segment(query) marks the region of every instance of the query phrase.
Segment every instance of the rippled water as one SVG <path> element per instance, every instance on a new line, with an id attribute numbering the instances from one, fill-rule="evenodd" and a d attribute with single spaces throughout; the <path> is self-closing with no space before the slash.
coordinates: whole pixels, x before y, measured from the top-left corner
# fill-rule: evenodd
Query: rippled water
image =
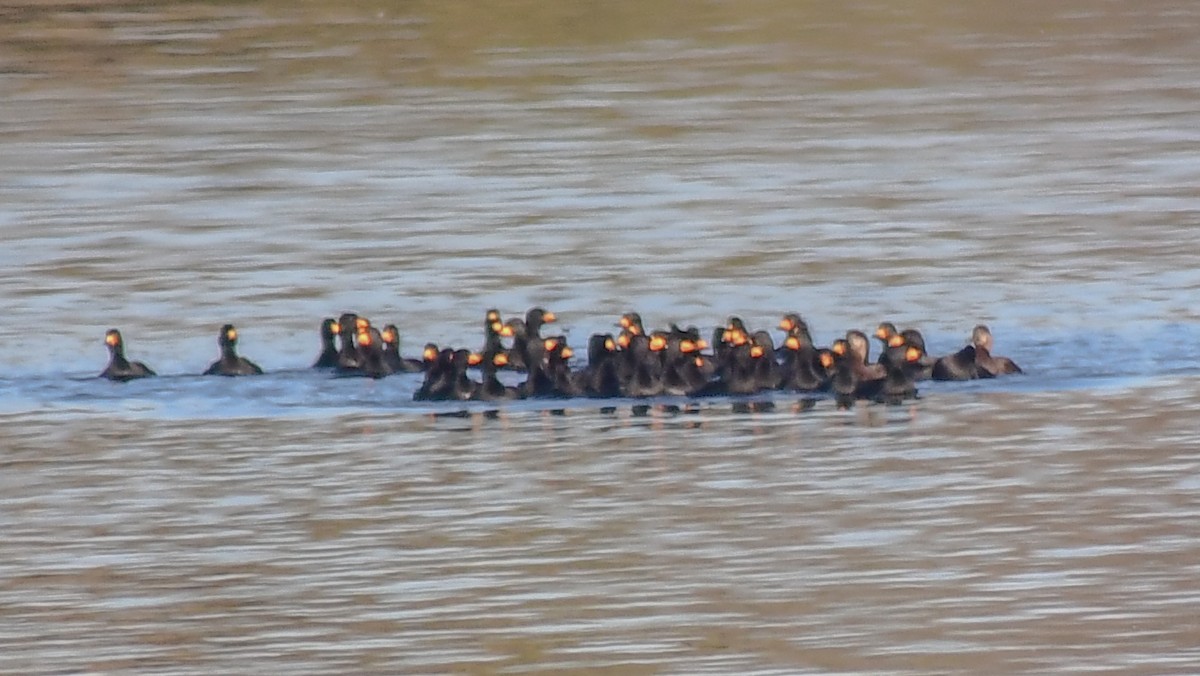
<path id="1" fill-rule="evenodd" d="M 1021 2 L 996 5 L 749 3 L 423 3 L 342 8 L 330 3 L 38 4 L 0 8 L 0 301 L 0 450 L 0 671 L 627 673 L 1195 672 L 1200 664 L 1200 545 L 1193 526 L 1200 511 L 1200 388 L 1198 95 L 1200 9 L 1187 2 Z M 790 309 L 805 313 L 821 342 L 886 319 L 923 328 L 935 354 L 955 350 L 979 321 L 1029 374 L 1000 381 L 929 385 L 913 405 L 849 410 L 777 396 L 771 411 L 718 400 L 689 411 L 517 403 L 500 411 L 411 403 L 416 378 L 336 379 L 309 372 L 320 318 L 349 309 L 400 325 L 408 355 L 426 340 L 475 346 L 486 307 L 516 315 L 535 303 L 555 309 L 575 345 L 635 307 L 652 323 L 716 324 L 733 312 L 764 328 Z M 242 351 L 271 372 L 258 379 L 195 378 L 216 355 L 216 329 L 227 320 L 239 325 Z M 99 381 L 108 326 L 124 330 L 130 353 L 169 377 L 121 385 Z"/>

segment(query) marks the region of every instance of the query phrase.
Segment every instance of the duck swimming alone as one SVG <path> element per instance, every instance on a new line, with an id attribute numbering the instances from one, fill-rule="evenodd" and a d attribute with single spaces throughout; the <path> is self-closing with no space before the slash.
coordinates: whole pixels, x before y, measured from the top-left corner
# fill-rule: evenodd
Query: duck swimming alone
<path id="1" fill-rule="evenodd" d="M 129 362 L 125 356 L 125 350 L 122 335 L 118 329 L 113 328 L 106 332 L 105 340 L 110 356 L 108 365 L 99 376 L 113 381 L 124 382 L 134 379 L 158 375 L 154 371 L 139 361 Z"/>
<path id="2" fill-rule="evenodd" d="M 220 350 L 220 357 L 207 368 L 203 375 L 241 376 L 246 375 L 259 375 L 264 372 L 257 364 L 237 354 L 236 347 L 238 336 L 236 329 L 232 324 L 223 325 L 218 336 L 218 343 Z"/>

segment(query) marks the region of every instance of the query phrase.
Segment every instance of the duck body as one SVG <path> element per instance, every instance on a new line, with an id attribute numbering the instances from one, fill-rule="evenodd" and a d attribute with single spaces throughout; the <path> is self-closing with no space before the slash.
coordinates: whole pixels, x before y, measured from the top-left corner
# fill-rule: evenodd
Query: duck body
<path id="1" fill-rule="evenodd" d="M 973 345 L 968 345 L 957 352 L 937 358 L 931 370 L 931 378 L 936 381 L 962 381 L 988 377 L 992 377 L 992 375 L 977 365 L 977 348 Z"/>
<path id="2" fill-rule="evenodd" d="M 370 324 L 354 313 L 347 312 L 339 316 L 337 323 L 340 329 L 338 333 L 339 343 L 338 358 L 334 368 L 343 373 L 356 371 L 360 367 L 362 359 L 356 343 L 356 337 L 360 330 Z"/>
<path id="3" fill-rule="evenodd" d="M 424 380 L 421 386 L 414 394 L 414 401 L 435 401 L 451 399 L 457 376 L 454 363 L 455 351 L 449 348 L 442 348 L 431 362 L 425 372 Z"/>
<path id="4" fill-rule="evenodd" d="M 616 339 L 610 334 L 594 334 L 589 338 L 588 351 L 588 362 L 584 369 L 577 374 L 576 381 L 584 396 L 595 398 L 613 398 L 621 396 L 621 382 L 618 365 L 620 354 L 616 349 Z"/>
<path id="5" fill-rule="evenodd" d="M 382 342 L 382 356 L 384 361 L 391 373 L 416 373 L 424 370 L 424 363 L 419 360 L 403 358 L 399 351 L 399 337 L 398 328 L 393 324 L 388 324 L 380 334 Z"/>
<path id="6" fill-rule="evenodd" d="M 203 375 L 214 375 L 229 376 L 260 375 L 264 372 L 258 365 L 248 359 L 237 354 L 236 347 L 238 336 L 235 327 L 229 323 L 222 327 L 218 336 L 218 342 L 220 350 L 220 357 L 207 368 Z"/>
<path id="7" fill-rule="evenodd" d="M 882 362 L 887 372 L 883 379 L 864 383 L 859 392 L 860 397 L 887 404 L 900 404 L 905 400 L 917 397 L 915 373 L 920 367 L 920 359 L 924 351 L 912 345 L 891 343 L 881 356 Z"/>
<path id="8" fill-rule="evenodd" d="M 789 336 L 781 348 L 782 355 L 780 389 L 801 392 L 815 392 L 830 389 L 830 378 L 821 362 L 818 350 L 809 342 L 804 341 L 797 336 Z"/>
<path id="9" fill-rule="evenodd" d="M 507 365 L 508 358 L 506 353 L 502 351 L 494 354 L 490 360 L 483 354 L 480 366 L 483 380 L 475 390 L 472 399 L 482 401 L 495 401 L 519 399 L 520 394 L 516 387 L 504 385 L 498 378 L 497 371 Z"/>
<path id="10" fill-rule="evenodd" d="M 114 328 L 107 331 L 105 340 L 109 353 L 109 362 L 104 370 L 100 373 L 99 377 L 118 382 L 126 382 L 130 380 L 147 377 L 156 376 L 156 372 L 140 361 L 131 361 L 126 358 L 123 338 L 119 330 Z"/>
<path id="11" fill-rule="evenodd" d="M 337 366 L 338 360 L 338 350 L 336 344 L 336 338 L 340 328 L 336 319 L 327 318 L 322 321 L 320 329 L 321 345 L 321 352 L 311 368 L 333 368 Z"/>
<path id="12" fill-rule="evenodd" d="M 384 344 L 381 333 L 373 327 L 368 327 L 359 331 L 357 338 L 357 349 L 360 360 L 359 367 L 351 374 L 377 379 L 390 375 L 394 372 L 385 357 Z"/>
<path id="13" fill-rule="evenodd" d="M 972 335 L 972 343 L 976 349 L 976 363 L 978 367 L 992 376 L 1006 375 L 1023 373 L 1022 369 L 1012 360 L 1006 357 L 994 356 L 990 353 L 995 342 L 988 326 L 980 324 L 973 328 Z"/>

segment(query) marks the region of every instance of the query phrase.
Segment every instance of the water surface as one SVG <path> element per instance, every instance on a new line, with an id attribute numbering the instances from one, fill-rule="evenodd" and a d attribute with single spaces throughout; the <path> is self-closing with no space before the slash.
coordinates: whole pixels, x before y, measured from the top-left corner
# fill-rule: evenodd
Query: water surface
<path id="1" fill-rule="evenodd" d="M 1195 309 L 1200 127 L 1198 9 L 1186 2 L 1020 2 L 997 6 L 758 2 L 387 4 L 40 3 L 0 10 L 0 297 L 7 311 L 0 325 L 0 672 L 754 673 L 1193 673 L 1200 662 L 1197 604 L 1199 483 L 1200 321 Z M 884 319 L 923 329 L 935 354 L 956 350 L 979 321 L 1029 374 L 1006 380 L 926 387 L 913 405 L 841 409 L 777 396 L 771 410 L 718 399 L 687 411 L 519 403 L 500 410 L 411 403 L 416 378 L 337 379 L 311 372 L 320 318 L 351 309 L 400 326 L 406 355 L 425 342 L 476 346 L 487 307 L 515 316 L 536 303 L 554 309 L 575 346 L 634 307 L 652 324 L 716 325 L 732 313 L 767 329 L 787 310 L 804 312 L 821 343 Z M 223 323 L 238 324 L 242 351 L 270 371 L 260 379 L 201 379 Z M 164 378 L 120 385 L 97 380 L 110 325 Z"/>

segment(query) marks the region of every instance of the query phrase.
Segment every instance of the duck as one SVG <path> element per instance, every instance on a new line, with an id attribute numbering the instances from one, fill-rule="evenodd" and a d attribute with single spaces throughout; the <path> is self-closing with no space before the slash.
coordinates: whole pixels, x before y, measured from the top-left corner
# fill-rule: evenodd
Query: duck
<path id="1" fill-rule="evenodd" d="M 548 353 L 557 348 L 557 339 L 550 338 L 530 342 L 527 346 L 526 380 L 519 385 L 519 389 L 523 398 L 539 398 L 556 396 L 557 392 L 553 373 L 549 369 Z"/>
<path id="2" fill-rule="evenodd" d="M 353 371 L 359 368 L 361 360 L 356 343 L 357 334 L 370 323 L 353 312 L 345 312 L 339 316 L 337 323 L 339 327 L 338 335 L 340 344 L 337 362 L 334 367 L 341 372 Z"/>
<path id="3" fill-rule="evenodd" d="M 983 377 L 992 377 L 990 373 L 980 368 L 977 363 L 977 351 L 975 345 L 967 345 L 957 352 L 937 358 L 932 367 L 930 373 L 931 379 L 937 381 L 962 381 L 976 379 Z"/>
<path id="4" fill-rule="evenodd" d="M 897 342 L 890 337 L 888 346 L 881 358 L 887 374 L 882 379 L 860 383 L 856 396 L 861 399 L 869 399 L 879 403 L 898 404 L 907 399 L 915 398 L 918 394 L 913 373 L 919 365 L 923 350 L 915 346 Z"/>
<path id="5" fill-rule="evenodd" d="M 631 335 L 628 347 L 625 351 L 625 367 L 622 376 L 622 389 L 625 396 L 635 398 L 643 398 L 656 396 L 662 393 L 663 386 L 662 362 L 658 353 L 665 347 L 665 342 L 654 341 L 646 334 Z"/>
<path id="6" fill-rule="evenodd" d="M 218 337 L 218 343 L 220 350 L 220 358 L 215 361 L 204 371 L 203 375 L 239 376 L 250 375 L 260 375 L 264 372 L 258 365 L 248 359 L 237 354 L 236 347 L 238 336 L 237 329 L 231 324 L 226 324 L 221 327 Z"/>
<path id="7" fill-rule="evenodd" d="M 717 370 L 714 361 L 701 352 L 705 343 L 697 337 L 690 337 L 668 342 L 666 349 L 666 364 L 663 380 L 663 389 L 666 394 L 685 396 L 699 396 L 708 390 Z"/>
<path id="8" fill-rule="evenodd" d="M 481 362 L 480 367 L 483 380 L 475 390 L 472 399 L 480 401 L 494 401 L 518 399 L 520 396 L 518 388 L 504 385 L 497 376 L 497 371 L 506 367 L 508 363 L 508 356 L 506 352 L 500 351 L 493 354 L 490 360 L 485 355 L 481 355 Z"/>
<path id="9" fill-rule="evenodd" d="M 829 349 L 829 353 L 832 364 L 827 367 L 831 372 L 831 380 L 830 385 L 837 405 L 841 408 L 848 408 L 854 405 L 858 397 L 860 382 L 859 376 L 862 366 L 860 358 L 851 351 L 847 341 L 843 338 L 839 338 L 832 343 Z"/>
<path id="10" fill-rule="evenodd" d="M 783 373 L 775 357 L 776 352 L 772 337 L 768 331 L 755 331 L 751 338 L 752 345 L 751 356 L 754 360 L 754 378 L 756 386 L 759 391 L 766 391 L 779 389 L 782 379 Z"/>
<path id="11" fill-rule="evenodd" d="M 382 378 L 392 374 L 393 370 L 385 358 L 384 343 L 382 335 L 376 328 L 367 326 L 359 330 L 356 337 L 357 350 L 361 360 L 355 374 L 376 379 Z"/>
<path id="12" fill-rule="evenodd" d="M 452 353 L 452 378 L 450 387 L 446 399 L 464 401 L 473 399 L 478 388 L 478 383 L 470 379 L 467 373 L 468 367 L 477 366 L 482 362 L 482 356 L 478 353 L 474 353 L 469 350 L 459 348 Z"/>
<path id="13" fill-rule="evenodd" d="M 391 373 L 416 373 L 424 370 L 424 363 L 420 360 L 401 357 L 399 350 L 399 335 L 397 326 L 393 324 L 386 324 L 381 334 L 383 358 Z"/>
<path id="14" fill-rule="evenodd" d="M 555 341 L 554 347 L 546 352 L 546 371 L 553 385 L 554 397 L 571 397 L 580 396 L 583 391 L 570 367 L 570 359 L 574 356 L 574 352 L 569 346 L 564 336 L 557 336 L 550 339 Z"/>
<path id="15" fill-rule="evenodd" d="M 912 328 L 907 328 L 900 332 L 900 334 L 906 344 L 917 348 L 921 351 L 921 355 L 918 361 L 912 368 L 912 374 L 915 380 L 927 380 L 931 378 L 936 359 L 932 358 L 927 352 L 926 344 L 922 334 L 919 330 Z"/>
<path id="16" fill-rule="evenodd" d="M 527 330 L 527 334 L 532 337 L 541 337 L 541 329 L 546 324 L 557 322 L 557 315 L 553 312 L 540 307 L 533 307 L 528 310 L 525 317 L 525 323 Z"/>
<path id="17" fill-rule="evenodd" d="M 144 377 L 157 376 L 156 372 L 140 361 L 130 361 L 126 358 L 123 338 L 119 330 L 114 327 L 106 331 L 105 342 L 109 352 L 109 362 L 106 367 L 98 376 L 112 381 L 123 382 Z"/>
<path id="18" fill-rule="evenodd" d="M 728 321 L 724 327 L 716 327 L 713 332 L 713 357 L 719 369 L 724 372 L 729 365 L 729 361 L 737 347 L 750 342 L 750 336 L 741 317 L 733 316 Z"/>
<path id="19" fill-rule="evenodd" d="M 888 359 L 873 363 L 867 361 L 869 342 L 865 334 L 856 330 L 847 331 L 847 338 L 835 340 L 830 349 L 835 359 L 831 381 L 831 388 L 840 407 L 846 407 L 859 399 L 871 399 L 882 387 L 887 374 Z"/>
<path id="20" fill-rule="evenodd" d="M 900 333 L 895 324 L 889 321 L 884 321 L 879 323 L 873 335 L 876 338 L 882 342 L 885 350 L 892 338 Z"/>
<path id="21" fill-rule="evenodd" d="M 508 367 L 513 370 L 520 371 L 527 371 L 529 364 L 530 354 L 529 356 L 531 342 L 527 326 L 521 318 L 513 318 L 504 323 L 499 331 L 501 336 L 512 339 L 511 347 L 507 351 L 509 356 Z"/>
<path id="22" fill-rule="evenodd" d="M 435 364 L 425 372 L 425 378 L 421 386 L 414 394 L 413 399 L 417 401 L 439 401 L 458 400 L 463 401 L 478 398 L 479 384 L 470 379 L 467 373 L 469 367 L 479 365 L 482 361 L 482 355 L 465 349 L 442 348 L 438 353 Z"/>
<path id="23" fill-rule="evenodd" d="M 854 329 L 847 331 L 845 339 L 850 353 L 862 366 L 857 375 L 861 381 L 880 379 L 886 375 L 886 369 L 882 364 L 877 362 L 873 364 L 870 361 L 870 342 L 863 332 Z"/>
<path id="24" fill-rule="evenodd" d="M 800 335 L 788 335 L 780 349 L 782 353 L 780 389 L 801 392 L 813 392 L 827 390 L 830 384 L 830 377 L 827 371 L 829 364 L 822 364 L 821 354 L 810 341 L 806 340 Z"/>
<path id="25" fill-rule="evenodd" d="M 645 335 L 649 336 L 652 333 L 644 327 L 642 316 L 637 312 L 627 312 L 622 315 L 618 323 L 620 331 L 617 337 L 618 345 L 621 349 L 627 349 L 631 338 L 637 335 Z"/>
<path id="26" fill-rule="evenodd" d="M 335 340 L 340 330 L 340 326 L 335 318 L 325 318 L 320 325 L 321 351 L 311 368 L 332 368 L 337 366 L 338 358 L 338 351 Z"/>
<path id="27" fill-rule="evenodd" d="M 994 343 L 994 339 L 989 328 L 981 324 L 974 327 L 972 333 L 971 342 L 976 350 L 976 363 L 979 368 L 993 376 L 1020 374 L 1024 371 L 1012 360 L 1006 357 L 998 357 L 991 354 Z"/>
<path id="28" fill-rule="evenodd" d="M 484 360 L 485 364 L 489 361 L 495 362 L 490 357 L 505 351 L 502 340 L 503 323 L 498 309 L 493 308 L 486 311 L 484 323 L 484 343 L 480 353 Z M 505 368 L 509 365 L 506 357 Z"/>
<path id="29" fill-rule="evenodd" d="M 641 315 L 637 312 L 630 311 L 623 314 L 619 320 L 617 326 L 633 335 L 643 334 L 646 333 Z"/>
<path id="30" fill-rule="evenodd" d="M 422 370 L 427 373 L 436 366 L 440 352 L 440 350 L 437 344 L 431 342 L 425 344 L 422 353 Z"/>
<path id="31" fill-rule="evenodd" d="M 1002 368 L 991 358 L 986 346 L 991 345 L 990 334 L 986 326 L 980 325 L 973 330 L 970 342 L 957 352 L 937 358 L 931 370 L 931 379 L 939 381 L 958 381 L 993 378 L 998 374 L 985 367 L 986 362 L 998 370 Z"/>
<path id="32" fill-rule="evenodd" d="M 620 354 L 617 349 L 616 339 L 609 333 L 596 333 L 589 338 L 587 364 L 576 378 L 585 396 L 596 398 L 613 398 L 621 396 L 621 379 L 619 374 L 618 361 Z"/>
<path id="33" fill-rule="evenodd" d="M 414 401 L 431 401 L 447 399 L 454 384 L 455 375 L 453 362 L 454 358 L 454 350 L 449 348 L 438 349 L 434 344 L 428 344 L 424 353 L 427 366 L 422 384 L 413 395 Z M 429 353 L 430 349 L 436 350 L 436 355 L 431 358 Z"/>
<path id="34" fill-rule="evenodd" d="M 777 327 L 784 331 L 784 340 L 776 350 L 776 357 L 781 360 L 788 356 L 787 352 L 789 349 L 786 344 L 789 338 L 795 338 L 803 345 L 813 346 L 813 340 L 807 323 L 798 312 L 784 314 Z"/>
<path id="35" fill-rule="evenodd" d="M 730 395 L 748 395 L 758 393 L 761 389 L 757 372 L 759 360 L 764 358 L 763 347 L 754 344 L 750 341 L 746 341 L 729 348 L 718 376 L 719 387 L 710 389 L 711 392 L 719 392 Z"/>

